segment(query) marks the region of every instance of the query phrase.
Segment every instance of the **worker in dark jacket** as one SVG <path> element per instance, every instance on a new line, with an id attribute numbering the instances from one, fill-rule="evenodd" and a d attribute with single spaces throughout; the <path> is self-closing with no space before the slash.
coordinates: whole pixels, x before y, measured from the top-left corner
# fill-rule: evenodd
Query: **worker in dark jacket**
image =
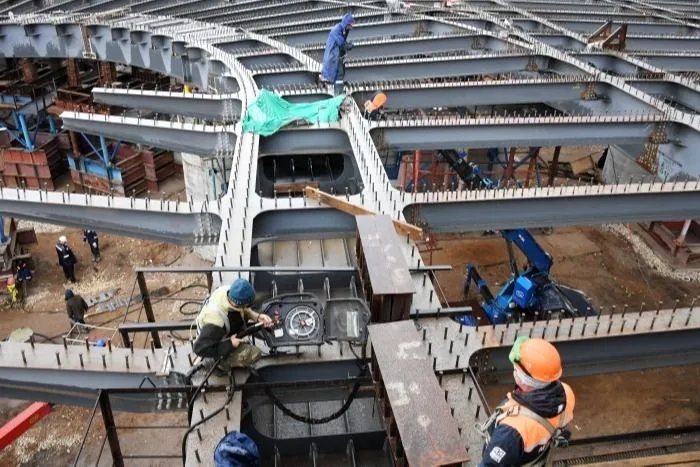
<path id="1" fill-rule="evenodd" d="M 255 346 L 237 339 L 235 335 L 246 327 L 247 321 L 262 322 L 266 327 L 270 327 L 274 324 L 272 319 L 267 315 L 253 311 L 250 307 L 255 299 L 255 290 L 248 280 L 238 279 L 230 287 L 222 286 L 218 288 L 208 297 L 196 319 L 198 334 L 193 346 L 195 353 L 202 358 L 216 360 L 223 357 L 222 368 L 243 367 L 252 366 L 261 356 L 261 351 Z"/>
<path id="2" fill-rule="evenodd" d="M 31 270 L 28 265 L 26 261 L 21 260 L 17 263 L 16 270 L 16 282 L 21 293 L 21 299 L 23 300 L 27 297 L 28 293 L 28 287 L 31 282 L 33 276 Z"/>
<path id="3" fill-rule="evenodd" d="M 350 30 L 354 24 L 354 19 L 351 13 L 346 13 L 339 23 L 332 27 L 328 36 L 322 61 L 321 77 L 326 81 L 334 84 L 335 95 L 342 94 L 344 76 L 345 72 L 344 59 L 347 51 L 351 50 L 353 46 L 352 42 L 346 40 Z"/>
<path id="4" fill-rule="evenodd" d="M 101 258 L 100 259 L 99 241 L 98 236 L 96 231 L 92 230 L 84 230 L 84 236 L 83 241 L 88 243 L 92 253 L 93 257 L 93 262 L 99 262 Z"/>
<path id="5" fill-rule="evenodd" d="M 88 308 L 88 305 L 80 295 L 76 295 L 71 289 L 67 289 L 64 293 L 67 311 L 71 325 L 71 327 L 76 324 L 85 324 L 84 316 Z"/>
<path id="6" fill-rule="evenodd" d="M 61 236 L 56 246 L 57 255 L 59 264 L 63 269 L 66 280 L 70 280 L 73 284 L 76 282 L 74 271 L 77 260 L 72 250 L 67 243 L 67 239 L 65 236 Z"/>
<path id="7" fill-rule="evenodd" d="M 479 467 L 504 466 L 544 466 L 551 448 L 567 442 L 569 433 L 564 427 L 572 421 L 575 399 L 572 388 L 558 380 L 563 372 L 559 353 L 552 344 L 542 339 L 522 336 L 517 339 L 509 355 L 510 360 L 514 367 L 515 390 L 507 395 L 507 399 L 497 408 L 487 422 L 480 428 L 487 440 Z"/>

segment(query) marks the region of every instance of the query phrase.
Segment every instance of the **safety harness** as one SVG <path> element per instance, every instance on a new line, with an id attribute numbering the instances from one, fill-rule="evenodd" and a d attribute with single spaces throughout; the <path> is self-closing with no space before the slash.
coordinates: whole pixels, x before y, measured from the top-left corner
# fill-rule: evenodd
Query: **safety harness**
<path id="1" fill-rule="evenodd" d="M 521 415 L 534 420 L 546 429 L 550 436 L 548 441 L 543 447 L 539 456 L 526 464 L 522 464 L 522 467 L 531 467 L 544 466 L 553 447 L 567 447 L 570 434 L 566 428 L 556 427 L 548 420 L 526 407 L 521 405 L 515 405 L 504 411 L 502 406 L 497 407 L 489 418 L 482 424 L 475 424 L 477 430 L 484 439 L 486 444 L 490 443 L 492 429 L 502 420 L 507 417 Z"/>

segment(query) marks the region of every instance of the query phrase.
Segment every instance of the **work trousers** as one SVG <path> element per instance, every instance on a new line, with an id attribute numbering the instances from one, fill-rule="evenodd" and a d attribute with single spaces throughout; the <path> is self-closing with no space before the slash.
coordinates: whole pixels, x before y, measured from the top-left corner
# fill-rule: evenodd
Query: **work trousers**
<path id="1" fill-rule="evenodd" d="M 68 265 L 64 264 L 62 267 L 66 280 L 70 280 L 72 283 L 76 283 L 76 279 L 74 274 L 75 266 L 74 264 L 70 264 Z"/>
<path id="2" fill-rule="evenodd" d="M 261 358 L 262 354 L 261 350 L 257 347 L 248 343 L 241 342 L 237 348 L 223 360 L 220 366 L 224 368 L 245 368 L 251 366 Z"/>

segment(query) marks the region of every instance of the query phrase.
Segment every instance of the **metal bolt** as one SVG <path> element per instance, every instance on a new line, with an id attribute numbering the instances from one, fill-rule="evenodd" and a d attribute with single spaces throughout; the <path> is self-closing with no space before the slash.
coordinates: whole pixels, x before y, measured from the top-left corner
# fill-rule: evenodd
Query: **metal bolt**
<path id="1" fill-rule="evenodd" d="M 26 357 L 25 355 L 25 351 L 23 350 L 21 350 L 21 354 L 23 362 L 26 366 L 27 363 Z"/>
<path id="2" fill-rule="evenodd" d="M 428 349 L 428 355 L 431 355 L 432 353 L 432 342 L 429 342 Z"/>
<path id="3" fill-rule="evenodd" d="M 106 366 L 106 359 L 104 354 L 102 354 L 102 358 L 103 368 L 106 368 L 107 364 Z"/>
<path id="4" fill-rule="evenodd" d="M 453 349 L 454 341 L 451 341 L 450 343 L 449 350 L 450 355 L 453 351 Z"/>
<path id="5" fill-rule="evenodd" d="M 151 368 L 149 358 L 148 356 L 145 356 L 145 359 L 147 367 L 150 371 Z"/>
<path id="6" fill-rule="evenodd" d="M 59 357 L 59 352 L 55 352 L 55 354 L 58 366 L 61 366 L 60 355 Z"/>

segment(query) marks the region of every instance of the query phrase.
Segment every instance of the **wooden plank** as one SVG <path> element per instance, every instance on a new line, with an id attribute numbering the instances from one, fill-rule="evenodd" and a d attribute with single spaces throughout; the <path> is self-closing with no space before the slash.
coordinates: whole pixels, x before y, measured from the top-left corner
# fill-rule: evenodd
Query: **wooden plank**
<path id="1" fill-rule="evenodd" d="M 468 461 L 467 447 L 462 439 L 456 422 L 445 399 L 444 390 L 440 387 L 432 369 L 431 360 L 427 351 L 427 343 L 423 342 L 412 321 L 411 320 L 369 325 L 369 332 L 373 356 L 378 366 L 396 427 L 408 466 L 415 467 L 456 466 Z"/>
<path id="2" fill-rule="evenodd" d="M 358 235 L 373 295 L 380 295 L 413 294 L 415 291 L 409 269 L 399 245 L 400 241 L 394 230 L 389 216 L 379 215 L 375 216 L 356 216 Z"/>
<path id="3" fill-rule="evenodd" d="M 274 190 L 276 190 L 278 194 L 297 193 L 304 192 L 307 186 L 317 189 L 319 188 L 319 182 L 312 182 L 304 181 L 306 182 L 286 183 L 278 183 L 274 184 Z"/>
<path id="4" fill-rule="evenodd" d="M 344 200 L 340 198 L 330 195 L 310 186 L 306 186 L 305 193 L 307 197 L 346 213 L 356 216 L 365 215 L 375 215 L 375 212 L 364 207 Z M 403 235 L 407 235 L 415 241 L 421 241 L 423 238 L 423 230 L 415 225 L 395 220 L 392 220 L 395 228 Z"/>

